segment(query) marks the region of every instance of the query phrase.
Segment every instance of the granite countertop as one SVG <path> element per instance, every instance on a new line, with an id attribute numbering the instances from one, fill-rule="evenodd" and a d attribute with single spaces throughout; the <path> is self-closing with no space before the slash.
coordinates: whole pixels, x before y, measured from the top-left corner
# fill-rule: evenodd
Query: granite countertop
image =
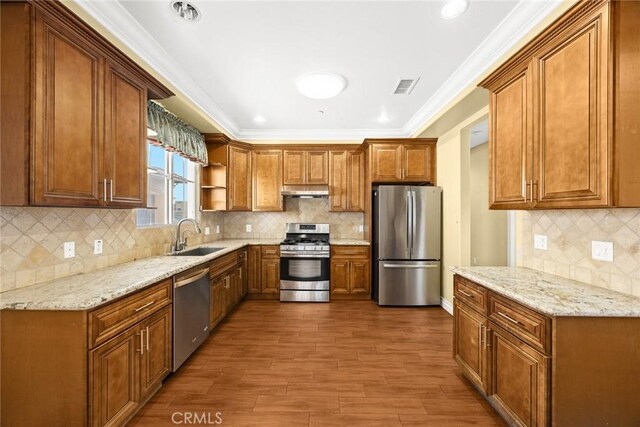
<path id="1" fill-rule="evenodd" d="M 10 291 L 0 294 L 0 309 L 29 310 L 89 310 L 122 296 L 126 295 L 167 278 L 248 245 L 277 245 L 281 241 L 276 239 L 239 239 L 237 240 L 221 240 L 201 245 L 201 247 L 220 247 L 225 249 L 203 256 L 179 256 L 161 255 L 142 259 L 102 269 L 92 272 L 75 275 Z"/>
<path id="2" fill-rule="evenodd" d="M 451 271 L 479 284 L 495 292 L 531 308 L 541 313 L 552 316 L 611 317 L 640 317 L 640 298 L 587 284 L 531 269 L 518 267 L 451 267 Z"/>
<path id="3" fill-rule="evenodd" d="M 329 244 L 336 245 L 351 245 L 356 246 L 360 245 L 364 246 L 368 246 L 371 244 L 367 241 L 362 239 L 331 239 Z"/>

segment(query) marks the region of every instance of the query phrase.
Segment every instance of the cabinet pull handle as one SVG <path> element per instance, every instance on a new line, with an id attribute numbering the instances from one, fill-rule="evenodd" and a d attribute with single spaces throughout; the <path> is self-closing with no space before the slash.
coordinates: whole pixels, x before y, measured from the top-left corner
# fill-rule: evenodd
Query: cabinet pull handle
<path id="1" fill-rule="evenodd" d="M 148 352 L 150 350 L 149 337 L 149 328 L 147 325 L 146 330 L 146 348 Z"/>
<path id="2" fill-rule="evenodd" d="M 520 322 L 517 320 L 499 311 L 498 310 L 497 314 L 502 317 L 514 324 L 519 325 L 520 325 Z"/>
<path id="3" fill-rule="evenodd" d="M 110 201 L 113 201 L 113 179 L 110 179 L 110 186 L 109 184 L 110 190 Z"/>
<path id="4" fill-rule="evenodd" d="M 485 349 L 490 348 L 491 346 L 489 339 L 488 341 L 488 336 L 490 332 L 490 328 L 489 330 L 486 326 L 484 329 L 484 343 Z"/>
<path id="5" fill-rule="evenodd" d="M 151 305 L 155 303 L 155 301 L 152 301 L 148 303 L 143 305 L 138 308 L 134 310 L 134 312 L 138 312 Z"/>
<path id="6" fill-rule="evenodd" d="M 529 187 L 530 191 L 530 203 L 533 203 L 533 180 L 531 180 L 530 183 Z"/>
<path id="7" fill-rule="evenodd" d="M 475 298 L 475 296 L 464 291 L 460 289 L 457 290 L 463 295 L 470 298 Z"/>
<path id="8" fill-rule="evenodd" d="M 106 203 L 107 199 L 107 182 L 106 178 L 104 178 L 103 183 L 103 199 Z"/>
<path id="9" fill-rule="evenodd" d="M 483 326 L 481 323 L 478 328 L 478 344 L 481 349 L 483 346 L 482 338 L 483 336 L 483 331 L 482 333 Z"/>
<path id="10" fill-rule="evenodd" d="M 525 181 L 524 184 L 524 193 L 525 199 L 524 203 L 529 203 L 529 191 L 530 193 L 529 186 L 530 185 L 529 181 Z"/>
<path id="11" fill-rule="evenodd" d="M 135 350 L 141 354 L 141 355 L 144 354 L 144 339 L 143 334 L 144 330 L 141 330 L 139 334 L 135 334 L 140 336 L 140 349 Z"/>
<path id="12" fill-rule="evenodd" d="M 536 188 L 537 190 L 538 182 L 537 180 L 533 181 L 532 179 L 532 186 L 531 184 L 532 190 L 532 204 L 534 201 L 534 197 L 535 193 L 533 189 L 535 185 Z M 538 197 L 536 195 L 535 199 L 536 203 L 538 201 Z"/>

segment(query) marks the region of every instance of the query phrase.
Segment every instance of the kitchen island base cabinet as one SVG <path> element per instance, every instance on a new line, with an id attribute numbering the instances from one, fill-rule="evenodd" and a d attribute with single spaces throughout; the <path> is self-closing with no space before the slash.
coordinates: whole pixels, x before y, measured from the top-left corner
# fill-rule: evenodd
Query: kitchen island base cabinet
<path id="1" fill-rule="evenodd" d="M 505 419 L 513 426 L 640 426 L 640 407 L 637 400 L 640 395 L 640 354 L 638 347 L 640 340 L 640 317 L 551 316 L 538 312 L 457 274 L 454 279 L 454 317 L 453 356 L 467 378 Z"/>

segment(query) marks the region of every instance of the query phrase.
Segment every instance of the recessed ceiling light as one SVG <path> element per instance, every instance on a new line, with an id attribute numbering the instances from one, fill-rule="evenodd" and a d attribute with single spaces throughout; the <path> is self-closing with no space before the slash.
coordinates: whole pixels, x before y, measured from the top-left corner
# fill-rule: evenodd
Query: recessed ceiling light
<path id="1" fill-rule="evenodd" d="M 347 84 L 346 79 L 342 76 L 332 73 L 311 73 L 299 77 L 296 82 L 297 88 L 299 92 L 308 97 L 314 99 L 326 99 L 334 97 L 343 91 Z"/>
<path id="2" fill-rule="evenodd" d="M 387 115 L 383 114 L 382 114 L 378 117 L 378 121 L 381 123 L 385 123 L 390 121 L 391 119 Z"/>
<path id="3" fill-rule="evenodd" d="M 257 115 L 259 116 L 255 116 L 253 120 L 257 123 L 261 124 L 266 122 L 266 120 L 263 116 Z"/>
<path id="4" fill-rule="evenodd" d="M 201 16 L 200 11 L 192 4 L 186 1 L 182 0 L 175 0 L 170 3 L 171 8 L 176 15 L 186 21 L 190 22 L 194 22 L 199 20 Z"/>
<path id="5" fill-rule="evenodd" d="M 318 113 L 323 114 L 325 114 L 325 111 L 323 110 L 318 110 Z"/>
<path id="6" fill-rule="evenodd" d="M 468 9 L 469 5 L 469 0 L 446 0 L 443 5 L 441 9 L 441 16 L 445 19 L 452 19 L 461 15 Z"/>

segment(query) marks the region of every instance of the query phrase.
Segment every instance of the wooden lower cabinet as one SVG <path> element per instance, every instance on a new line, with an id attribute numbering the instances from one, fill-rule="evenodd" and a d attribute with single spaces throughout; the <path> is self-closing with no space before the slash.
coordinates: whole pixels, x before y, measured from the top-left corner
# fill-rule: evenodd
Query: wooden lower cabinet
<path id="1" fill-rule="evenodd" d="M 210 282 L 211 295 L 210 302 L 210 331 L 221 321 L 225 314 L 226 304 L 225 292 L 226 278 L 223 277 L 215 279 Z"/>
<path id="2" fill-rule="evenodd" d="M 279 258 L 275 259 L 263 258 L 261 262 L 261 293 L 266 294 L 279 294 L 280 276 L 280 262 Z"/>
<path id="3" fill-rule="evenodd" d="M 331 287 L 331 296 L 341 298 L 369 298 L 371 292 L 369 246 L 346 246 L 332 245 L 331 250 L 330 277 Z"/>
<path id="4" fill-rule="evenodd" d="M 462 368 L 467 377 L 477 388 L 486 393 L 488 389 L 488 354 L 485 344 L 483 340 L 486 336 L 487 319 L 464 304 L 456 300 L 454 314 L 454 337 L 453 350 L 455 359 Z"/>
<path id="5" fill-rule="evenodd" d="M 514 425 L 529 426 L 544 426 L 548 424 L 548 408 L 549 394 L 548 383 L 549 357 L 543 355 L 505 331 L 501 330 L 497 325 L 490 324 L 490 346 L 492 350 L 491 371 L 491 384 L 489 399 L 500 413 Z"/>
<path id="6" fill-rule="evenodd" d="M 258 294 L 261 292 L 261 276 L 260 272 L 261 262 L 261 250 L 260 246 L 250 246 L 248 250 L 247 261 L 248 279 L 248 287 L 247 291 L 249 295 Z"/>

